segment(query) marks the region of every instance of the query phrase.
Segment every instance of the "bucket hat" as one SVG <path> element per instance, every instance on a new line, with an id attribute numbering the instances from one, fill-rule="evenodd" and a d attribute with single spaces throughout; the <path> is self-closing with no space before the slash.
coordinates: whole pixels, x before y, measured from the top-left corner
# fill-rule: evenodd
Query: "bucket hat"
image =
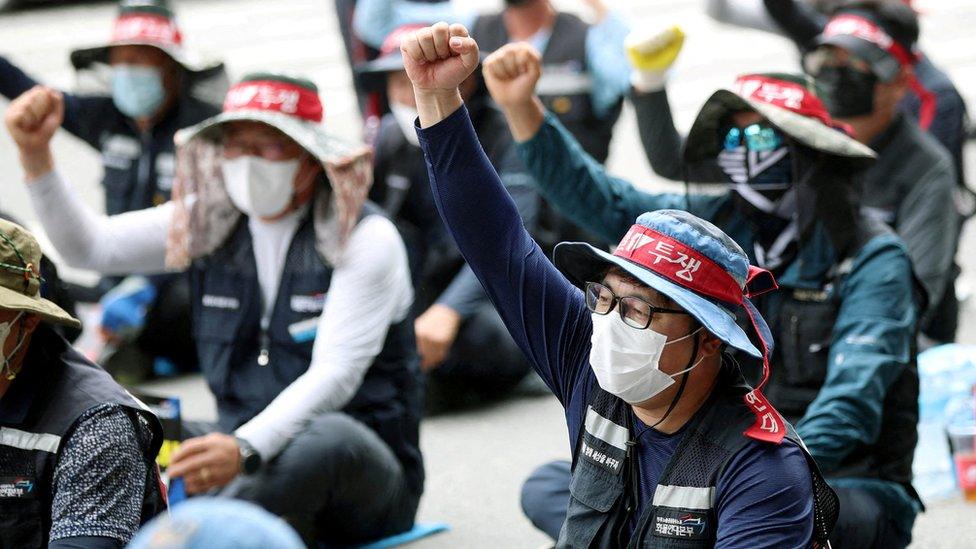
<path id="1" fill-rule="evenodd" d="M 0 309 L 36 314 L 45 322 L 77 328 L 81 328 L 81 323 L 54 303 L 41 297 L 40 292 L 42 280 L 39 273 L 39 267 L 42 255 L 40 247 L 34 236 L 24 228 L 10 221 L 0 219 Z"/>
<path id="2" fill-rule="evenodd" d="M 718 134 L 733 112 L 750 111 L 759 113 L 778 129 L 801 144 L 860 167 L 871 163 L 877 155 L 871 149 L 850 137 L 847 126 L 833 120 L 821 100 L 816 96 L 812 79 L 804 75 L 767 73 L 763 74 L 748 74 L 738 77 L 731 89 L 721 89 L 712 94 L 702 107 L 689 132 L 684 153 L 686 162 L 697 162 L 715 158 L 722 146 Z"/>
<path id="3" fill-rule="evenodd" d="M 714 225 L 687 212 L 676 210 L 660 210 L 642 214 L 611 254 L 586 243 L 566 242 L 558 244 L 554 251 L 554 264 L 575 285 L 581 288 L 589 281 L 597 280 L 611 267 L 618 267 L 642 283 L 668 297 L 692 316 L 708 331 L 728 345 L 761 359 L 764 367 L 761 381 L 745 400 L 757 417 L 757 421 L 747 434 L 759 439 L 780 442 L 785 435 L 785 423 L 760 392 L 769 375 L 769 357 L 773 348 L 773 340 L 767 324 L 749 299 L 777 288 L 773 275 L 765 270 L 751 265 L 741 247 Z M 762 350 L 757 349 L 746 333 L 736 322 L 736 309 L 745 309 Z"/>

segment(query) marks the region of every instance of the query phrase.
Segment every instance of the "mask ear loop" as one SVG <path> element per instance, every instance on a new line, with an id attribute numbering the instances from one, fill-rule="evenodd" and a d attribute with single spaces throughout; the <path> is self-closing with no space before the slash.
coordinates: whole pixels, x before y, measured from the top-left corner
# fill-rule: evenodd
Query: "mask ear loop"
<path id="1" fill-rule="evenodd" d="M 649 428 L 654 428 L 667 419 L 674 409 L 682 395 L 687 384 L 688 374 L 703 358 L 692 364 L 698 354 L 699 346 L 699 338 L 695 335 L 694 341 L 693 352 L 686 365 L 686 368 L 674 375 L 681 375 L 682 378 L 676 393 L 664 415 L 656 422 Z M 681 339 L 697 334 L 702 329 L 700 328 L 687 336 L 685 336 Z"/>

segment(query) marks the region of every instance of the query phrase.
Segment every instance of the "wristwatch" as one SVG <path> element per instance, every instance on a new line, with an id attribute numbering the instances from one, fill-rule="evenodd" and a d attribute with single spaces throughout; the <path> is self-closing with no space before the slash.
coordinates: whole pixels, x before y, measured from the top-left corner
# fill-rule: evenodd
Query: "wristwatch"
<path id="1" fill-rule="evenodd" d="M 245 440 L 239 437 L 235 437 L 237 441 L 239 449 L 241 471 L 246 475 L 250 475 L 256 472 L 260 469 L 262 463 L 262 459 L 259 453 Z"/>

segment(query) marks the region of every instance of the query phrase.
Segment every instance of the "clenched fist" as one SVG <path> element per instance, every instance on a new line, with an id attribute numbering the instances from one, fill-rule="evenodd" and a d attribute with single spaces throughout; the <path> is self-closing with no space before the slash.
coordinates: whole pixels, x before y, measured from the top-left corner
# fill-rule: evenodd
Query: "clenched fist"
<path id="1" fill-rule="evenodd" d="M 37 178 L 51 170 L 53 164 L 49 146 L 52 137 L 63 121 L 64 113 L 64 101 L 61 92 L 42 86 L 36 86 L 14 100 L 9 106 L 5 115 L 5 125 L 20 151 L 21 162 L 29 180 Z"/>
<path id="2" fill-rule="evenodd" d="M 476 68 L 479 62 L 479 51 L 476 42 L 469 36 L 466 28 L 459 24 L 450 25 L 442 22 L 429 27 L 425 27 L 403 37 L 400 46 L 406 72 L 414 88 L 421 125 L 427 127 L 440 121 L 461 105 L 458 87 Z"/>
<path id="3" fill-rule="evenodd" d="M 486 84 L 492 97 L 503 109 L 532 102 L 536 85 L 541 75 L 541 56 L 532 46 L 526 43 L 513 43 L 504 46 L 493 53 L 485 60 L 483 72 Z"/>

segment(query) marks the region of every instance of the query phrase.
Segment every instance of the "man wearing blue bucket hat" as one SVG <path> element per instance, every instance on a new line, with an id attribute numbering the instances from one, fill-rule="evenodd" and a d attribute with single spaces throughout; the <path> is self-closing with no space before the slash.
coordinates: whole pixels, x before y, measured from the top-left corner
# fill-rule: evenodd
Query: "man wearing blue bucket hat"
<path id="1" fill-rule="evenodd" d="M 732 88 L 718 90 L 704 103 L 683 144 L 668 115 L 652 130 L 669 134 L 671 161 L 692 182 L 708 183 L 727 192 L 650 193 L 609 175 L 585 153 L 533 97 L 537 55 L 523 45 L 512 45 L 485 61 L 487 85 L 505 112 L 522 158 L 546 197 L 571 219 L 607 237 L 625 231 L 639 212 L 664 208 L 683 208 L 711 221 L 744 247 L 753 262 L 774 272 L 782 290 L 756 301 L 778 344 L 770 359 L 775 368 L 765 389 L 770 401 L 792 422 L 839 497 L 842 511 L 830 542 L 836 547 L 905 547 L 910 541 L 913 521 L 921 505 L 912 486 L 912 460 L 916 442 L 918 383 L 914 348 L 917 314 L 924 299 L 913 288 L 912 265 L 904 243 L 877 219 L 861 212 L 861 171 L 871 163 L 875 153 L 846 134 L 846 128 L 832 118 L 807 77 L 781 74 L 748 74 L 739 77 Z M 546 509 L 561 507 L 552 481 L 549 493 L 527 490 L 522 503 L 531 518 L 535 514 L 530 496 L 550 498 Z M 763 367 L 746 353 L 735 354 L 747 375 Z M 563 475 L 562 492 L 567 493 L 568 475 Z"/>
<path id="2" fill-rule="evenodd" d="M 734 363 L 724 358 L 723 347 L 731 347 L 767 362 L 772 343 L 767 326 L 748 298 L 776 288 L 770 273 L 751 266 L 741 248 L 713 225 L 685 212 L 667 210 L 641 214 L 612 255 L 582 242 L 557 245 L 554 266 L 526 233 L 515 209 L 483 153 L 456 87 L 477 65 L 478 46 L 462 26 L 439 23 L 405 38 L 401 45 L 417 99 L 420 125 L 419 138 L 426 155 L 433 192 L 442 217 L 521 349 L 564 406 L 574 458 L 569 503 L 559 537 L 558 547 L 619 547 L 627 544 L 656 547 L 805 546 L 824 544 L 837 515 L 837 501 L 792 429 L 763 397 L 760 385 L 751 389 Z M 735 322 L 736 310 L 748 315 L 761 351 Z"/>

